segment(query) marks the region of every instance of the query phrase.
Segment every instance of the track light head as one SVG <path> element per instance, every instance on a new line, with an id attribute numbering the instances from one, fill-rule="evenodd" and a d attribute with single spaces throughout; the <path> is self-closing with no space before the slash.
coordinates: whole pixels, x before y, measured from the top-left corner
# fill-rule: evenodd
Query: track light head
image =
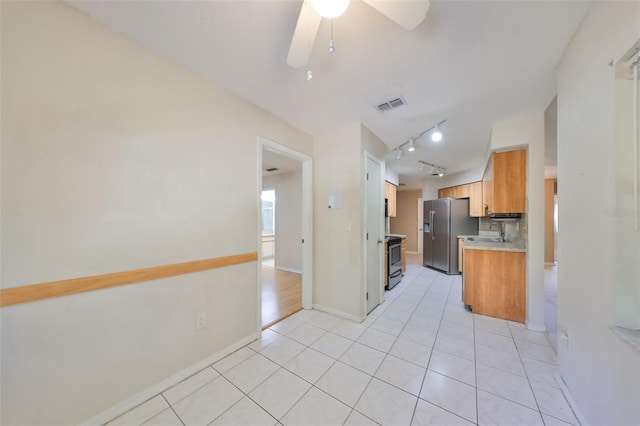
<path id="1" fill-rule="evenodd" d="M 422 161 L 418 161 L 418 169 L 419 171 L 423 171 L 424 169 L 424 163 Z"/>
<path id="2" fill-rule="evenodd" d="M 414 152 L 415 150 L 414 139 L 412 138 L 410 139 L 409 139 L 407 151 L 410 152 Z"/>
<path id="3" fill-rule="evenodd" d="M 395 155 L 396 160 L 400 160 L 402 157 L 402 149 L 400 148 L 399 147 L 396 151 L 396 157 Z"/>
<path id="4" fill-rule="evenodd" d="M 435 128 L 431 135 L 431 139 L 433 142 L 437 142 L 441 141 L 443 136 L 442 133 L 443 132 L 440 132 L 438 124 L 437 125 L 436 123 Z"/>

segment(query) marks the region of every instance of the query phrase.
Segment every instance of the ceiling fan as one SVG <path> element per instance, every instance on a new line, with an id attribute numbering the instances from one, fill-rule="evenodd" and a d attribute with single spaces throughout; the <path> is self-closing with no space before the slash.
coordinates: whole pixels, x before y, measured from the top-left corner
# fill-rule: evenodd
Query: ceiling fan
<path id="1" fill-rule="evenodd" d="M 293 36 L 287 58 L 287 64 L 296 68 L 304 66 L 308 63 L 311 48 L 314 43 L 322 17 L 332 19 L 342 14 L 347 8 L 350 0 L 304 0 Z M 430 4 L 430 0 L 362 0 L 366 3 L 408 31 L 412 30 L 425 19 Z"/>

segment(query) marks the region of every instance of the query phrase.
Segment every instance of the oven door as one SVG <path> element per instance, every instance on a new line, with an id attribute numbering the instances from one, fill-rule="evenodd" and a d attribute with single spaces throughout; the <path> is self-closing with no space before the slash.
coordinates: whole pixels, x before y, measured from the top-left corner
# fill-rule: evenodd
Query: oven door
<path id="1" fill-rule="evenodd" d="M 390 243 L 389 248 L 389 269 L 391 272 L 392 266 L 397 265 L 401 265 L 402 260 L 401 257 L 401 244 L 399 241 L 398 243 L 394 242 L 395 243 Z"/>

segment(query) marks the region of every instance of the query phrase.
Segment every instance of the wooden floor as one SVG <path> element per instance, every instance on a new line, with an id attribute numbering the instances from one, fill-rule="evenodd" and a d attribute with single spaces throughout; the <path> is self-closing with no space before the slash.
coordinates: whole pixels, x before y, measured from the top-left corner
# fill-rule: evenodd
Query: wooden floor
<path id="1" fill-rule="evenodd" d="M 301 274 L 294 273 L 275 269 L 274 267 L 263 264 L 262 271 L 262 324 L 263 328 L 267 328 L 273 324 L 302 309 L 301 283 L 302 279 Z M 410 264 L 422 265 L 422 254 L 412 253 L 407 253 L 407 263 Z"/>
<path id="2" fill-rule="evenodd" d="M 266 328 L 275 323 L 302 309 L 301 274 L 278 270 L 271 266 L 263 265 L 262 270 L 262 327 Z"/>

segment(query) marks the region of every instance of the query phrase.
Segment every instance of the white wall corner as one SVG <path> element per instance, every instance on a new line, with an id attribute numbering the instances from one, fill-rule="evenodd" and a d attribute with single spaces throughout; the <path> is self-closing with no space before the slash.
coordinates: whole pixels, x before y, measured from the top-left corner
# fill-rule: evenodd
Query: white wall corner
<path id="1" fill-rule="evenodd" d="M 593 423 L 588 422 L 586 418 L 579 408 L 579 407 L 561 375 L 558 373 L 556 373 L 555 378 L 556 382 L 559 386 L 568 403 L 572 410 L 574 415 L 582 426 L 589 426 Z"/>
<path id="2" fill-rule="evenodd" d="M 317 304 L 313 304 L 313 309 L 331 314 L 341 318 L 346 319 L 360 323 L 366 319 L 366 315 L 361 315 L 357 316 L 335 309 L 321 305 Z"/>

